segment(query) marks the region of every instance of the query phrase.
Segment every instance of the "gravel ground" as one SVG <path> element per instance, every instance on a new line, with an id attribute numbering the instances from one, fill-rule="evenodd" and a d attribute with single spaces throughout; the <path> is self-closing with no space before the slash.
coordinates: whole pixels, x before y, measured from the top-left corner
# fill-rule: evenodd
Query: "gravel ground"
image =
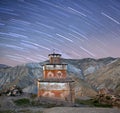
<path id="1" fill-rule="evenodd" d="M 82 108 L 68 107 L 54 107 L 56 108 L 52 108 L 44 110 L 44 112 L 42 113 L 120 113 L 120 109 L 114 108 Z"/>

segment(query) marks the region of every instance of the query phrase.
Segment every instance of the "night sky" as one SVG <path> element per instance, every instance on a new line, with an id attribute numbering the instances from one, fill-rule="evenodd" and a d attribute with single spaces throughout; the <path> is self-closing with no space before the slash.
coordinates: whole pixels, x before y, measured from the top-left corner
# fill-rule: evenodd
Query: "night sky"
<path id="1" fill-rule="evenodd" d="M 115 57 L 120 57 L 120 0 L 0 0 L 0 63 L 9 65 L 14 66 L 20 64 L 24 64 L 28 62 L 39 62 L 44 61 L 48 59 L 48 54 L 54 51 L 57 53 L 61 53 L 63 58 L 75 59 L 88 58 L 97 58 L 110 57 L 108 56 Z"/>

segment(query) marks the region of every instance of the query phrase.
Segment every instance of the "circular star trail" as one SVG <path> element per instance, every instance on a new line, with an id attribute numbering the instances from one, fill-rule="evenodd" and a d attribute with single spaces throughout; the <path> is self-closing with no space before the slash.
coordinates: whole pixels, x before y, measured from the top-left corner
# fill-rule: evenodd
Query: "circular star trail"
<path id="1" fill-rule="evenodd" d="M 53 52 L 53 48 L 57 53 L 61 53 L 64 58 L 78 59 L 91 57 L 91 58 L 114 57 L 120 57 L 120 51 L 119 53 L 120 43 L 120 0 L 0 0 L 0 63 L 2 63 L 14 66 L 19 64 L 23 64 L 29 62 L 40 62 L 46 60 L 48 54 Z"/>

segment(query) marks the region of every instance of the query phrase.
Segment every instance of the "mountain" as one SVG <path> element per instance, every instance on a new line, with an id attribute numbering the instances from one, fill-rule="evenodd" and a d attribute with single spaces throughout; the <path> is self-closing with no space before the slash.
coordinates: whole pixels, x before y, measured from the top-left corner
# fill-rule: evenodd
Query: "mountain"
<path id="1" fill-rule="evenodd" d="M 93 90 L 97 91 L 102 88 L 106 88 L 110 90 L 114 93 L 118 95 L 120 95 L 120 68 L 119 64 L 120 62 L 120 58 L 116 58 L 109 57 L 105 58 L 99 59 L 94 59 L 88 58 L 77 60 L 79 59 L 63 59 L 63 62 L 68 63 L 68 70 L 70 65 L 72 65 L 75 69 L 69 70 L 69 74 L 74 73 L 76 77 L 77 77 L 84 82 L 84 83 L 89 84 L 89 89 L 95 89 Z M 77 92 L 87 95 L 92 95 L 90 94 L 91 92 L 93 96 L 94 95 L 93 91 L 89 91 L 86 87 L 82 87 L 85 86 L 82 84 L 82 86 L 80 85 L 77 86 L 84 89 L 85 90 L 81 90 Z M 76 72 L 77 69 L 80 70 L 81 70 L 81 72 L 79 71 Z M 80 83 L 82 83 L 80 80 L 79 84 Z M 101 79 L 102 77 L 102 81 L 101 83 Z M 78 73 L 79 72 L 81 73 Z"/>
<path id="2" fill-rule="evenodd" d="M 0 89 L 4 89 L 16 84 L 17 85 L 23 88 L 24 88 L 31 85 L 32 84 L 34 84 L 36 79 L 40 77 L 41 75 L 42 77 L 42 66 L 38 63 L 30 63 L 28 64 L 19 66 L 8 68 L 4 68 L 0 69 Z"/>
<path id="3" fill-rule="evenodd" d="M 4 64 L 0 64 L 0 69 L 5 68 L 7 68 L 12 67 Z"/>
<path id="4" fill-rule="evenodd" d="M 75 82 L 74 81 L 73 86 L 75 89 L 75 95 L 78 99 L 79 96 L 92 96 L 96 95 L 96 91 L 103 87 L 111 89 L 117 94 L 119 93 L 120 89 L 120 58 L 116 58 L 108 57 L 109 58 L 95 59 L 90 58 L 80 59 L 62 59 L 61 61 L 68 64 L 68 76 L 72 78 Z M 21 87 L 21 89 L 22 87 L 24 92 L 35 93 L 37 93 L 37 87 L 36 82 L 38 78 L 42 77 L 43 72 L 42 71 L 42 65 L 48 62 L 49 61 L 44 61 L 46 62 L 36 63 L 29 63 L 27 64 L 14 67 L 4 68 L 0 68 L 0 90 L 5 89 L 15 84 Z"/>
<path id="5" fill-rule="evenodd" d="M 86 77 L 87 82 L 93 86 L 94 87 L 98 89 L 105 88 L 113 90 L 115 93 L 120 95 L 120 59 L 117 59 L 113 61 L 114 62 L 109 63 L 106 65 L 102 67 L 94 73 L 90 73 L 89 76 Z"/>

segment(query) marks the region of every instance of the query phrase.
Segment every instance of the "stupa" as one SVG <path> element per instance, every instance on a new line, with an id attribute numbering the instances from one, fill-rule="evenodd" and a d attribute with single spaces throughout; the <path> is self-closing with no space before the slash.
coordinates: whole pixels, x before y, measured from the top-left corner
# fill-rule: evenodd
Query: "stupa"
<path id="1" fill-rule="evenodd" d="M 49 63 L 43 65 L 43 75 L 42 79 L 38 79 L 38 83 L 37 81 L 38 87 L 38 96 L 39 98 L 43 98 L 47 100 L 51 99 L 55 101 L 62 101 L 72 103 L 74 103 L 74 91 L 71 84 L 73 83 L 71 82 L 74 82 L 71 78 L 67 76 L 67 64 L 63 63 L 61 63 L 61 54 L 60 54 L 53 53 L 48 55 L 49 57 Z"/>

